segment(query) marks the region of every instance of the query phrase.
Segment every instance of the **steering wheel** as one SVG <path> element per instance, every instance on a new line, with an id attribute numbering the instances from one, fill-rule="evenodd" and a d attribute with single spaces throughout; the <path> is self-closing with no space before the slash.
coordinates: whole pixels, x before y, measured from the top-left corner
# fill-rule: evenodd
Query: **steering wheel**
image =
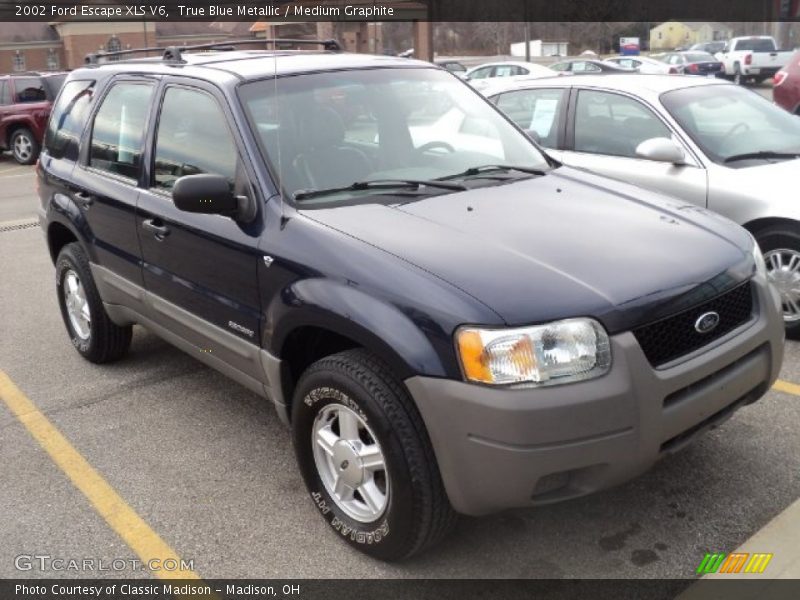
<path id="1" fill-rule="evenodd" d="M 741 129 L 743 133 L 750 130 L 749 124 L 743 122 L 739 122 L 732 127 L 723 135 L 722 139 L 725 140 L 732 136 L 736 133 Z"/>
<path id="2" fill-rule="evenodd" d="M 423 154 L 431 150 L 439 148 L 443 149 L 448 152 L 451 153 L 455 152 L 454 147 L 448 143 L 443 141 L 431 141 L 415 149 L 415 153 L 419 154 Z"/>

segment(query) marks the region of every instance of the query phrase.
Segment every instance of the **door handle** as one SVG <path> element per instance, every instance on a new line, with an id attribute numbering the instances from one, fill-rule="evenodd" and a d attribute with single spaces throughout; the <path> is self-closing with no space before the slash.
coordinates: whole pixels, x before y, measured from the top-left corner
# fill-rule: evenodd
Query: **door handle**
<path id="1" fill-rule="evenodd" d="M 94 201 L 94 196 L 82 191 L 78 191 L 73 194 L 74 199 L 81 207 L 86 208 L 90 207 Z"/>
<path id="2" fill-rule="evenodd" d="M 160 219 L 147 219 L 142 222 L 142 227 L 153 234 L 158 241 L 162 241 L 170 233 L 170 229 L 161 222 Z"/>

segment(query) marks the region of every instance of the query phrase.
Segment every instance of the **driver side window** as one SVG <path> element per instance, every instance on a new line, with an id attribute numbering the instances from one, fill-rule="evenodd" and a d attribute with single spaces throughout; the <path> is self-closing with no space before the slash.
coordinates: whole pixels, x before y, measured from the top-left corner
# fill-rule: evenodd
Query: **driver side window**
<path id="1" fill-rule="evenodd" d="M 574 150 L 578 152 L 637 158 L 636 149 L 643 141 L 657 137 L 671 138 L 671 132 L 653 112 L 638 101 L 618 94 L 586 90 L 580 90 L 578 97 L 575 116 L 575 135 Z"/>
<path id="2" fill-rule="evenodd" d="M 236 176 L 237 152 L 235 144 L 226 123 L 226 118 L 216 101 L 209 95 L 198 90 L 178 87 L 167 88 L 162 107 L 157 136 L 153 174 L 153 187 L 164 190 L 171 190 L 176 180 L 184 175 L 203 174 L 213 174 L 225 176 L 233 186 Z"/>

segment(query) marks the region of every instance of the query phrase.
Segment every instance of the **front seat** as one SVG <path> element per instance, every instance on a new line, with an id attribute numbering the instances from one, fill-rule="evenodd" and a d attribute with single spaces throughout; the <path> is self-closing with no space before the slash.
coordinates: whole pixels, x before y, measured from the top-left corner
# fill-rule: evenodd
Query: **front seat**
<path id="1" fill-rule="evenodd" d="M 298 154 L 293 161 L 293 165 L 301 181 L 305 182 L 308 188 L 317 189 L 347 186 L 355 182 L 364 180 L 372 170 L 369 160 L 365 154 L 356 148 L 344 145 L 345 129 L 342 119 L 336 111 L 329 107 L 318 107 L 306 115 L 299 128 L 300 134 L 299 145 L 305 149 Z"/>

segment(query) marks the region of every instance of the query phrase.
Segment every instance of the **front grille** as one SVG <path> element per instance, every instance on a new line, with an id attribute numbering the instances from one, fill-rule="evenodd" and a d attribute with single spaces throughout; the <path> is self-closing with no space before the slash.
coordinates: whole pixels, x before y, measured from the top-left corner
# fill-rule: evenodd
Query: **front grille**
<path id="1" fill-rule="evenodd" d="M 637 328 L 633 332 L 644 353 L 651 365 L 658 367 L 700 348 L 718 339 L 749 320 L 753 312 L 753 296 L 751 283 L 748 281 L 738 287 L 702 304 L 656 322 Z M 709 333 L 699 333 L 694 327 L 699 316 L 712 311 L 719 315 L 719 324 Z"/>

